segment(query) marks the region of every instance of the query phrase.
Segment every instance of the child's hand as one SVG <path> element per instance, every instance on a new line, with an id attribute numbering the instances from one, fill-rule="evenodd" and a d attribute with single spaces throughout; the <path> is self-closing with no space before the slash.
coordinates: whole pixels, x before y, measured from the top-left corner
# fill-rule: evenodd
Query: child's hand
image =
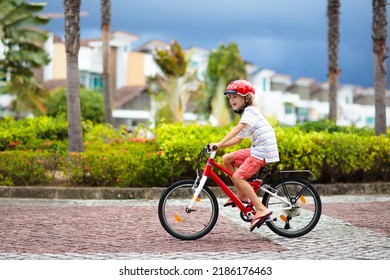
<path id="1" fill-rule="evenodd" d="M 211 143 L 210 142 L 209 147 L 212 151 L 214 151 L 218 150 L 218 143 Z"/>

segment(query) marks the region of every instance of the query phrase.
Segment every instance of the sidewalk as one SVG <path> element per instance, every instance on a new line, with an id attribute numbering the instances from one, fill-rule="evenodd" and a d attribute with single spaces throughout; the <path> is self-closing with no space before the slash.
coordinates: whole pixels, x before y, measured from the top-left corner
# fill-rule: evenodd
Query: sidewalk
<path id="1" fill-rule="evenodd" d="M 0 260 L 81 260 L 85 259 L 96 260 L 147 260 L 166 259 L 189 260 L 231 260 L 235 259 L 272 260 L 390 260 L 390 216 L 387 209 L 390 209 L 390 195 L 368 195 L 360 196 L 342 195 L 342 196 L 322 196 L 323 208 L 321 219 L 315 229 L 303 237 L 290 239 L 278 236 L 264 226 L 251 233 L 248 229 L 248 224 L 242 221 L 236 208 L 224 208 L 220 204 L 220 216 L 214 229 L 207 236 L 195 241 L 184 241 L 171 237 L 162 227 L 158 219 L 157 210 L 158 200 L 129 199 L 125 200 L 86 200 L 30 199 L 0 198 Z"/>

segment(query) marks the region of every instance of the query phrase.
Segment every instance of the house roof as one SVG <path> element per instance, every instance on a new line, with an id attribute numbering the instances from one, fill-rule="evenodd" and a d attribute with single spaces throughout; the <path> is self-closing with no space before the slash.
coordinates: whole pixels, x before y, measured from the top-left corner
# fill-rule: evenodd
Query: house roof
<path id="1" fill-rule="evenodd" d="M 66 79 L 54 79 L 56 80 L 52 80 L 46 81 L 42 83 L 42 87 L 50 91 L 55 89 L 59 87 L 65 87 L 66 85 Z"/>
<path id="2" fill-rule="evenodd" d="M 291 75 L 281 74 L 276 73 L 276 74 L 271 77 L 271 81 L 275 83 L 285 84 L 288 85 L 292 84 L 293 81 L 292 80 Z"/>
<path id="3" fill-rule="evenodd" d="M 154 39 L 152 39 L 141 45 L 135 48 L 134 51 L 139 52 L 151 53 L 152 52 L 157 48 L 159 49 L 163 49 L 169 47 L 169 43 L 160 40 Z"/>
<path id="4" fill-rule="evenodd" d="M 294 83 L 296 86 L 307 87 L 313 86 L 314 83 L 315 85 L 315 80 L 313 78 L 305 77 L 299 77 Z"/>
<path id="5" fill-rule="evenodd" d="M 146 85 L 143 85 L 139 86 L 128 86 L 122 87 L 119 89 L 114 90 L 112 93 L 112 99 L 114 107 L 119 108 L 125 104 L 126 103 L 130 101 L 137 96 L 139 96 L 142 92 L 146 91 L 147 87 Z"/>
<path id="6" fill-rule="evenodd" d="M 118 30 L 111 32 L 110 37 L 111 44 L 112 44 L 117 41 L 124 42 L 129 42 L 133 43 L 139 39 L 139 36 L 135 35 L 135 34 L 124 31 Z M 91 43 L 95 43 L 101 44 L 102 41 L 102 37 L 97 37 L 95 38 L 81 38 L 80 41 L 80 46 L 89 47 L 91 47 Z"/>
<path id="7" fill-rule="evenodd" d="M 142 92 L 146 91 L 147 87 L 146 85 L 142 85 L 138 86 L 126 86 L 119 89 L 117 89 L 113 90 L 112 95 L 112 99 L 115 107 L 120 107 L 142 93 Z M 56 80 L 51 80 L 43 82 L 42 85 L 44 88 L 50 91 L 56 89 L 60 87 L 65 87 L 66 85 L 66 79 L 58 79 Z"/>
<path id="8" fill-rule="evenodd" d="M 133 42 L 138 40 L 139 38 L 139 36 L 133 33 L 121 30 L 116 30 L 111 32 L 111 39 L 119 39 Z"/>

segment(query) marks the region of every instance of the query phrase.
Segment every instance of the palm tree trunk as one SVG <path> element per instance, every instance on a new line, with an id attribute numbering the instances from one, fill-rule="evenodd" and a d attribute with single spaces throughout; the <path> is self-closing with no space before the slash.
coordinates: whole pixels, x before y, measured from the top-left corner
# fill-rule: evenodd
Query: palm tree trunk
<path id="1" fill-rule="evenodd" d="M 337 95 L 338 89 L 338 77 L 339 73 L 338 60 L 339 32 L 339 18 L 340 0 L 328 0 L 328 59 L 328 73 L 329 95 L 329 120 L 333 121 L 337 121 L 338 109 Z"/>
<path id="2" fill-rule="evenodd" d="M 386 105 L 385 101 L 386 89 L 386 75 L 387 71 L 386 66 L 387 50 L 386 43 L 387 33 L 386 4 L 386 0 L 373 0 L 373 40 L 374 62 L 374 79 L 375 101 L 375 135 L 386 134 L 387 125 L 386 124 Z"/>
<path id="3" fill-rule="evenodd" d="M 78 58 L 80 35 L 79 31 L 80 15 L 79 17 L 80 9 L 80 0 L 64 0 L 65 30 L 65 44 L 66 50 L 67 72 L 67 79 L 66 83 L 67 91 L 67 107 L 68 129 L 68 148 L 69 152 L 83 152 L 84 148 L 83 137 L 81 125 L 80 94 L 79 70 L 78 65 Z"/>
<path id="4" fill-rule="evenodd" d="M 227 105 L 226 98 L 223 94 L 219 94 L 224 91 L 226 87 L 226 83 L 224 79 L 225 78 L 220 78 L 220 79 L 216 88 L 216 93 L 218 93 L 213 96 L 211 103 L 211 107 L 212 109 L 211 113 L 214 117 L 217 122 L 217 127 L 222 127 L 226 126 L 232 122 L 232 118 L 230 112 L 229 113 L 230 108 Z"/>
<path id="5" fill-rule="evenodd" d="M 102 45 L 103 61 L 103 80 L 104 98 L 104 102 L 105 122 L 109 124 L 114 125 L 114 120 L 112 114 L 112 103 L 110 83 L 110 74 L 109 70 L 110 66 L 110 58 L 109 60 L 110 52 L 110 44 L 109 46 L 110 38 L 110 22 L 111 0 L 101 0 L 101 17 L 102 23 L 101 27 L 102 31 L 103 47 Z"/>

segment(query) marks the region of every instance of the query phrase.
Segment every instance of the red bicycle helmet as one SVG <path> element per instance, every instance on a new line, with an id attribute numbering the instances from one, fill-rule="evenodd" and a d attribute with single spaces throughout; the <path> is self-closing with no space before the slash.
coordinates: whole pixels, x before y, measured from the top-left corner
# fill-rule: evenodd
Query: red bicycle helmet
<path id="1" fill-rule="evenodd" d="M 246 96 L 250 93 L 251 93 L 255 94 L 255 90 L 251 83 L 249 81 L 243 80 L 234 80 L 236 81 L 232 81 L 227 87 L 224 93 L 225 95 L 228 94 L 238 94 L 245 97 Z"/>

